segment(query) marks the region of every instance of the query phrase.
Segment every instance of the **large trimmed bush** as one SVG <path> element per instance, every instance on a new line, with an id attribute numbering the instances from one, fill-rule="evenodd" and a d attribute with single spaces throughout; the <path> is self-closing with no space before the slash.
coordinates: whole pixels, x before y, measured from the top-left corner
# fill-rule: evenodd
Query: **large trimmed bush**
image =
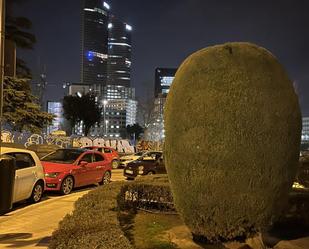
<path id="1" fill-rule="evenodd" d="M 198 51 L 185 60 L 179 69 L 170 90 L 165 107 L 165 127 L 166 131 L 165 150 L 166 164 L 177 209 L 182 215 L 185 222 L 196 236 L 205 236 L 210 241 L 228 240 L 248 236 L 264 228 L 277 218 L 287 200 L 287 193 L 291 187 L 297 165 L 300 145 L 301 117 L 298 100 L 288 75 L 272 54 L 265 49 L 249 43 L 228 43 Z"/>

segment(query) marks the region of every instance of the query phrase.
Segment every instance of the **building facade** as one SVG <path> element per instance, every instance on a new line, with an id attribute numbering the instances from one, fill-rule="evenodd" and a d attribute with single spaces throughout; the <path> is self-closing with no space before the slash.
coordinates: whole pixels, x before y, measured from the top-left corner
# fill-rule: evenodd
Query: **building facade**
<path id="1" fill-rule="evenodd" d="M 108 27 L 109 32 L 108 43 L 108 53 L 107 76 L 107 85 L 130 87 L 131 83 L 131 35 L 132 27 L 128 24 L 121 21 L 113 15 L 110 15 Z"/>
<path id="2" fill-rule="evenodd" d="M 112 137 L 123 137 L 126 130 L 126 125 L 135 123 L 137 102 L 135 100 L 135 90 L 131 86 L 131 35 L 132 27 L 128 24 L 123 22 L 110 13 L 110 5 L 103 0 L 83 0 L 82 13 L 82 61 L 81 84 L 74 84 L 69 87 L 69 95 L 82 94 L 82 95 L 92 91 L 96 96 L 96 100 L 102 108 L 102 121 L 91 130 L 92 135 Z"/>
<path id="3" fill-rule="evenodd" d="M 135 99 L 135 89 L 130 87 L 126 87 L 117 85 L 108 85 L 104 87 L 103 92 L 103 98 L 104 100 L 121 99 Z"/>
<path id="4" fill-rule="evenodd" d="M 302 120 L 302 134 L 301 138 L 302 142 L 309 143 L 309 117 L 303 117 Z"/>
<path id="5" fill-rule="evenodd" d="M 177 69 L 173 68 L 156 68 L 155 73 L 155 95 L 156 99 L 160 94 L 167 95 L 169 91 L 171 85 L 175 77 L 175 75 L 177 71 Z"/>
<path id="6" fill-rule="evenodd" d="M 81 64 L 81 83 L 91 85 L 96 85 L 98 89 L 98 94 L 100 94 L 100 91 L 107 81 L 107 71 L 108 49 L 108 31 L 109 13 L 110 7 L 108 3 L 104 1 L 100 0 L 83 0 L 82 9 L 82 46 L 81 57 L 82 55 Z"/>
<path id="7" fill-rule="evenodd" d="M 64 119 L 63 116 L 63 110 L 62 103 L 60 102 L 47 101 L 47 112 L 54 115 L 55 117 L 53 120 L 51 125 L 47 127 L 47 134 L 49 134 L 55 131 L 60 130 L 64 127 L 62 127 Z"/>
<path id="8" fill-rule="evenodd" d="M 159 94 L 159 96 L 155 99 L 154 103 L 154 107 L 151 114 L 151 117 L 144 134 L 144 139 L 147 141 L 163 141 L 165 137 L 164 120 L 164 107 L 166 100 L 166 94 Z"/>
<path id="9" fill-rule="evenodd" d="M 170 87 L 175 77 L 177 69 L 173 68 L 155 68 L 155 89 L 154 96 L 155 94 L 154 106 L 150 116 L 150 119 L 147 125 L 144 135 L 144 139 L 150 141 L 162 141 L 165 139 L 164 118 L 163 120 L 164 111 L 164 107 L 166 100 L 166 98 L 169 92 Z"/>

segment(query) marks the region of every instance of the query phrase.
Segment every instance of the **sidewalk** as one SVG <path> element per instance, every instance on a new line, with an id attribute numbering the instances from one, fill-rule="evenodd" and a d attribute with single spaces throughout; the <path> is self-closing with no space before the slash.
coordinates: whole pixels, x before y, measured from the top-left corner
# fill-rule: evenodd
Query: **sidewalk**
<path id="1" fill-rule="evenodd" d="M 67 214 L 72 212 L 74 203 L 80 197 L 89 192 L 89 190 L 82 191 L 73 193 L 67 196 L 58 197 L 43 201 L 37 204 L 28 206 L 19 210 L 16 210 L 0 217 L 0 248 L 20 248 L 24 249 L 43 248 L 47 248 L 49 238 L 54 230 L 58 227 L 59 221 Z"/>

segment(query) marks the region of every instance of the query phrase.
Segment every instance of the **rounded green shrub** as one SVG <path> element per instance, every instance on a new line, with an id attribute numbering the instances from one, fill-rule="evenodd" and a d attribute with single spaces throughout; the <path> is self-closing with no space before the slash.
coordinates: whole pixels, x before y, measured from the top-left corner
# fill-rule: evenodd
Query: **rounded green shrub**
<path id="1" fill-rule="evenodd" d="M 288 76 L 284 69 L 270 52 L 253 44 L 247 43 L 228 43 L 199 50 L 185 60 L 177 72 L 168 96 L 165 108 L 165 127 L 166 131 L 165 150 L 165 159 L 176 207 L 194 235 L 206 237 L 209 241 L 220 241 L 249 236 L 263 229 L 278 217 L 286 202 L 288 193 L 294 178 L 299 155 L 301 126 L 301 116 L 298 100 Z"/>

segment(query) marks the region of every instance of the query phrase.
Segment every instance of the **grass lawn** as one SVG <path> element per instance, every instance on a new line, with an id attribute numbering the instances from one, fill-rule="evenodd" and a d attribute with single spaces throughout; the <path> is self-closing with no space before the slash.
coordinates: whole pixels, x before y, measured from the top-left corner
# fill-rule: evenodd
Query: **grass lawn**
<path id="1" fill-rule="evenodd" d="M 167 231 L 174 227 L 184 225 L 178 215 L 173 215 L 155 214 L 143 212 L 140 212 L 135 216 L 133 229 L 132 234 L 134 238 L 134 243 L 137 249 L 175 249 L 179 247 L 172 243 L 166 234 L 166 230 Z"/>

